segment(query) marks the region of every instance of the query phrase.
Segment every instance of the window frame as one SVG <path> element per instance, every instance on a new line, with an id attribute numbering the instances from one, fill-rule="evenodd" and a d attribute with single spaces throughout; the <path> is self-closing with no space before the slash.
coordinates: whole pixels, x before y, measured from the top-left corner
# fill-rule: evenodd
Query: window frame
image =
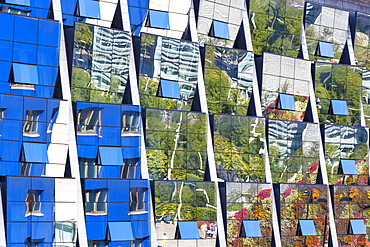
<path id="1" fill-rule="evenodd" d="M 86 215 L 105 215 L 109 212 L 107 212 L 108 208 L 107 204 L 108 190 L 107 188 L 99 188 L 101 189 L 96 189 L 86 190 L 85 193 L 86 205 L 85 209 Z M 98 210 L 100 205 L 100 204 L 104 205 L 104 211 L 102 211 Z M 92 207 L 92 211 L 88 211 L 88 206 L 92 204 L 93 205 Z M 95 199 L 92 202 L 91 199 Z"/>
<path id="2" fill-rule="evenodd" d="M 26 110 L 26 117 L 25 121 L 23 125 L 23 136 L 32 137 L 38 137 L 41 135 L 39 134 L 38 133 L 38 127 L 40 115 L 45 111 L 41 110 Z M 26 130 L 29 126 L 30 130 L 28 131 Z"/>
<path id="3" fill-rule="evenodd" d="M 43 190 L 37 190 L 29 189 L 27 195 L 25 199 L 26 207 L 26 212 L 25 217 L 31 216 L 44 216 L 44 215 L 41 211 L 42 204 L 41 197 Z"/>
<path id="4" fill-rule="evenodd" d="M 131 186 L 129 195 L 130 205 L 130 210 L 128 214 L 131 215 L 136 215 L 149 213 L 145 209 L 146 204 L 145 199 L 148 188 L 144 187 L 132 187 Z M 143 194 L 140 196 L 141 192 Z M 134 211 L 133 209 L 134 207 Z"/>
<path id="5" fill-rule="evenodd" d="M 101 120 L 101 108 L 95 107 L 88 107 L 77 110 L 77 135 L 84 135 L 91 136 L 100 135 L 101 128 L 100 124 Z M 86 124 L 82 124 L 81 121 L 81 117 L 84 113 L 84 111 L 90 111 L 86 116 L 86 117 L 83 122 L 86 122 Z M 94 114 L 98 114 L 97 118 L 95 123 L 91 123 L 91 122 L 94 118 Z M 89 127 L 87 126 L 93 126 L 92 130 L 85 130 Z"/>
<path id="6" fill-rule="evenodd" d="M 135 136 L 140 135 L 139 133 L 141 117 L 139 112 L 135 111 L 123 111 L 121 120 L 122 122 L 121 136 Z M 129 118 L 129 122 L 127 126 L 127 118 Z M 135 118 L 136 120 L 136 124 L 134 124 L 135 122 Z M 129 116 L 126 115 L 130 114 L 129 115 Z M 125 130 L 128 129 L 128 131 Z"/>

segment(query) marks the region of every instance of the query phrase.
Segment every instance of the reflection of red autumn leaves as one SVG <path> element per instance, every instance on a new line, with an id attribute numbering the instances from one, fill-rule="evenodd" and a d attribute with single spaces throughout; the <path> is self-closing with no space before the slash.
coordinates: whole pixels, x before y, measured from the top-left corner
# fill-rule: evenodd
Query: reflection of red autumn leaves
<path id="1" fill-rule="evenodd" d="M 319 164 L 317 161 L 316 163 L 312 164 L 307 170 L 307 172 L 309 172 L 311 174 L 315 172 L 318 168 Z"/>

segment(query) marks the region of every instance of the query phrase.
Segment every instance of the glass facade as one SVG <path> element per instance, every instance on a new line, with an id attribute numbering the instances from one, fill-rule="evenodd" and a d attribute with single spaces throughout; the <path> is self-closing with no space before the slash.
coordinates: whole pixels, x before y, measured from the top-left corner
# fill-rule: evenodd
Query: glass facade
<path id="1" fill-rule="evenodd" d="M 368 246 L 370 242 L 369 130 L 370 124 L 370 45 L 370 2 L 363 0 L 324 1 L 282 0 L 0 0 L 0 7 L 0 237 L 0 246 L 107 247 L 172 247 L 313 246 Z"/>

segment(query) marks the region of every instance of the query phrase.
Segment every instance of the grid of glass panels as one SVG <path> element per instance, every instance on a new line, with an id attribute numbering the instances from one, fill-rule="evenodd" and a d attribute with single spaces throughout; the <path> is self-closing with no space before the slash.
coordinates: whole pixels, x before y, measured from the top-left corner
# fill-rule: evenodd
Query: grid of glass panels
<path id="1" fill-rule="evenodd" d="M 310 72 L 311 65 L 310 61 L 268 53 L 264 53 L 263 58 L 262 84 L 261 103 L 263 115 L 268 118 L 289 120 L 296 121 L 303 121 L 305 116 L 309 98 Z M 283 101 L 289 96 L 290 101 Z M 291 107 L 284 107 L 285 104 Z M 294 96 L 294 105 L 292 100 Z M 287 95 L 286 97 L 282 96 Z"/>
<path id="2" fill-rule="evenodd" d="M 315 184 L 317 178 L 319 167 L 319 146 L 320 134 L 318 130 L 318 125 L 313 123 L 287 121 L 279 120 L 268 120 L 268 134 L 269 156 L 273 183 L 300 183 Z"/>
<path id="3" fill-rule="evenodd" d="M 368 127 L 361 127 L 341 125 L 335 125 L 325 124 L 323 130 L 325 135 L 324 138 L 325 144 L 324 144 L 326 164 L 330 184 L 349 184 L 368 185 L 368 180 L 369 167 L 368 154 L 369 150 L 368 145 Z M 349 160 L 354 162 L 355 166 L 355 172 L 346 173 L 346 167 L 343 167 L 343 160 Z"/>
<path id="4" fill-rule="evenodd" d="M 264 153 L 265 147 L 265 118 L 230 115 L 215 114 L 213 117 L 213 123 L 214 129 L 213 133 L 215 160 L 218 178 L 227 181 L 232 181 L 265 182 L 265 157 Z"/>
<path id="5" fill-rule="evenodd" d="M 0 92 L 5 93 L 52 98 L 54 94 L 54 87 L 57 80 L 59 61 L 59 48 L 60 26 L 58 22 L 50 20 L 33 18 L 24 16 L 20 16 L 4 13 L 0 13 L 0 22 L 5 24 L 3 30 L 0 35 L 0 68 L 2 72 L 0 78 Z M 27 29 L 23 28 L 27 25 Z"/>
<path id="6" fill-rule="evenodd" d="M 208 0 L 204 1 L 201 1 L 198 7 L 199 7 L 197 23 L 198 31 L 198 36 L 200 45 L 209 44 L 227 47 L 233 47 L 234 42 L 236 38 L 242 23 L 242 12 L 244 8 L 245 3 L 243 0 L 223 1 L 213 1 Z M 225 35 L 216 35 L 221 33 Z"/>
<path id="7" fill-rule="evenodd" d="M 131 43 L 131 36 L 126 32 L 118 30 L 76 22 L 75 24 L 72 77 L 71 81 L 72 101 L 79 101 L 101 102 L 112 103 L 122 103 L 124 94 L 128 80 L 129 72 L 130 53 Z"/>
<path id="8" fill-rule="evenodd" d="M 310 3 L 306 3 L 305 14 L 305 30 L 308 52 L 310 56 L 310 60 L 330 60 L 333 62 L 339 62 L 345 44 L 347 39 L 347 34 L 349 14 L 350 12 Z M 318 49 L 317 51 L 320 42 L 332 44 L 331 52 L 335 56 L 331 57 L 320 56 Z"/>
<path id="9" fill-rule="evenodd" d="M 105 11 L 102 11 L 101 10 L 101 5 L 105 5 L 107 7 L 107 4 L 112 5 L 113 9 L 110 9 L 109 17 L 112 18 L 111 14 L 112 15 L 115 11 L 116 3 L 112 2 L 109 0 L 96 1 L 94 0 L 61 0 L 61 8 L 63 21 L 63 25 L 66 26 L 73 27 L 75 21 L 86 22 L 92 19 L 101 19 Z M 106 8 L 102 8 L 104 10 L 106 10 Z M 109 26 L 111 25 L 106 25 Z"/>
<path id="10" fill-rule="evenodd" d="M 1 111 L 0 118 L 0 145 L 2 145 L 0 168 L 0 175 L 47 176 L 56 176 L 53 172 L 61 171 L 63 175 L 67 158 L 67 152 L 68 148 L 66 136 L 67 131 L 66 129 L 67 125 L 66 121 L 58 117 L 64 103 L 63 101 L 41 98 L 36 98 L 2 94 L 0 97 L 0 107 Z"/>
<path id="11" fill-rule="evenodd" d="M 152 109 L 146 108 L 146 141 L 147 161 L 150 177 L 154 179 L 183 180 L 203 180 L 205 175 L 206 161 L 207 136 L 206 134 L 207 118 L 206 114 L 201 113 L 159 109 Z"/>
<path id="12" fill-rule="evenodd" d="M 369 235 L 369 228 L 367 223 L 370 219 L 369 215 L 370 203 L 369 197 L 370 191 L 370 186 L 342 185 L 336 185 L 332 188 L 334 196 L 334 214 L 336 226 L 338 237 L 338 244 L 341 246 L 349 245 L 353 244 L 357 246 L 365 246 L 368 241 Z M 357 227 L 354 232 L 351 232 L 351 228 L 353 227 L 351 223 L 354 220 L 364 221 L 366 223 L 365 227 Z M 359 230 L 366 230 L 364 232 Z"/>
<path id="13" fill-rule="evenodd" d="M 217 233 L 217 207 L 216 186 L 214 182 L 175 181 L 154 181 L 153 185 L 155 206 L 155 222 L 158 242 L 162 243 L 166 241 L 167 246 L 215 246 Z"/>
<path id="14" fill-rule="evenodd" d="M 60 221 L 60 205 L 67 207 L 75 204 L 71 202 L 67 204 L 66 200 L 58 201 L 55 195 L 56 191 L 54 178 L 7 177 L 5 181 L 7 190 L 5 208 L 6 213 L 7 245 L 14 244 L 25 246 L 32 246 L 39 245 L 50 246 L 54 244 L 72 246 L 76 245 L 77 232 L 75 219 L 70 219 L 65 215 L 64 221 Z"/>
<path id="15" fill-rule="evenodd" d="M 45 18 L 53 19 L 51 11 L 52 11 L 51 0 L 36 0 L 16 1 L 12 1 L 6 0 L 8 1 L 3 1 L 1 5 L 0 6 L 0 11 L 2 12 L 21 15 L 28 16 L 30 16 L 40 18 Z"/>
<path id="16" fill-rule="evenodd" d="M 271 184 L 257 183 L 226 182 L 226 202 L 227 232 L 226 231 L 227 239 L 227 246 L 270 246 L 272 242 L 272 189 Z M 253 229 L 248 229 L 248 225 L 251 225 L 250 222 L 258 222 L 258 224 L 254 223 L 253 228 L 260 228 L 260 237 L 251 237 L 248 234 L 248 230 L 253 231 Z"/>
<path id="17" fill-rule="evenodd" d="M 328 204 L 328 189 L 326 185 L 287 184 L 280 184 L 280 224 L 281 230 L 282 246 L 323 246 L 328 244 L 329 240 L 329 224 L 328 217 L 329 213 Z"/>
<path id="18" fill-rule="evenodd" d="M 304 11 L 304 1 L 302 0 L 293 1 L 279 0 L 250 0 L 249 7 L 250 28 L 252 37 L 253 49 L 256 55 L 261 55 L 264 51 L 295 57 L 297 57 L 300 47 L 301 42 L 302 22 Z"/>
<path id="19" fill-rule="evenodd" d="M 370 70 L 364 69 L 362 75 L 362 104 L 363 114 L 365 119 L 365 123 L 367 127 L 370 127 Z"/>
<path id="20" fill-rule="evenodd" d="M 141 38 L 140 63 L 139 82 L 139 89 L 141 106 L 146 107 L 150 107 L 170 109 L 189 110 L 191 109 L 192 104 L 197 86 L 199 59 L 199 44 L 188 41 L 158 36 L 142 33 Z M 174 84 L 173 88 L 180 93 L 164 95 L 159 93 L 161 85 L 165 81 L 170 81 Z"/>
<path id="21" fill-rule="evenodd" d="M 243 50 L 205 45 L 205 66 L 204 77 L 208 110 L 211 113 L 219 113 L 245 115 L 247 114 L 252 91 L 254 67 L 254 53 Z"/>
<path id="22" fill-rule="evenodd" d="M 142 27 L 148 12 L 149 4 L 149 0 L 144 0 L 140 1 L 134 0 L 128 0 L 127 3 L 128 3 L 128 7 L 130 22 L 131 31 L 133 35 L 138 36 Z"/>
<path id="23" fill-rule="evenodd" d="M 358 12 L 356 18 L 356 30 L 355 34 L 354 53 L 356 61 L 356 64 L 366 67 L 368 70 L 370 67 L 370 58 L 368 54 L 370 50 L 369 48 L 370 32 L 369 27 L 368 29 L 368 24 L 370 20 L 370 16 L 366 14 Z"/>
<path id="24" fill-rule="evenodd" d="M 150 226 L 149 222 L 150 216 L 149 195 L 149 182 L 146 180 L 126 180 L 104 179 L 84 179 L 83 184 L 83 190 L 85 209 L 87 239 L 90 245 L 104 246 L 108 245 L 119 246 L 150 246 Z"/>
<path id="25" fill-rule="evenodd" d="M 140 148 L 142 128 L 141 127 L 141 109 L 137 106 L 106 104 L 98 103 L 76 102 L 76 113 L 77 148 L 80 168 L 80 176 L 83 178 L 111 178 L 134 179 L 139 179 L 141 175 L 141 152 Z"/>
<path id="26" fill-rule="evenodd" d="M 315 62 L 315 95 L 317 99 L 317 107 L 320 123 L 327 124 L 360 125 L 361 117 L 360 118 L 361 110 L 362 69 L 358 67 L 349 65 L 324 63 L 320 62 Z M 348 114 L 341 113 L 340 115 L 335 113 L 333 106 L 335 106 L 333 100 L 346 101 Z"/>

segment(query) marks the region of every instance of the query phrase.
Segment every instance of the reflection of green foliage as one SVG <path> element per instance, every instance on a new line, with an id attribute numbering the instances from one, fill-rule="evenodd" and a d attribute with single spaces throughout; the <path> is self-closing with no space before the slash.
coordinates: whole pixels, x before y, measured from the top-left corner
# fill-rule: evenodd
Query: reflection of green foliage
<path id="1" fill-rule="evenodd" d="M 360 110 L 361 92 L 360 88 L 362 84 L 362 73 L 357 67 L 337 64 L 330 66 L 326 66 L 322 63 L 316 63 L 316 72 L 315 76 L 316 86 L 315 96 L 320 99 L 319 107 L 320 107 L 319 117 L 321 123 L 327 123 L 327 122 L 346 125 L 351 124 L 358 124 L 360 121 Z M 328 115 L 331 99 L 338 99 L 347 101 L 349 116 L 342 116 Z"/>
<path id="2" fill-rule="evenodd" d="M 75 29 L 75 46 L 80 47 L 87 49 L 91 49 L 92 44 L 93 40 L 93 26 L 88 24 L 80 23 L 76 22 Z"/>
<path id="3" fill-rule="evenodd" d="M 290 4 L 285 0 L 269 1 L 263 0 L 250 0 L 250 11 L 251 21 L 250 25 L 251 29 L 252 41 L 255 54 L 262 54 L 263 51 L 267 51 L 290 56 L 297 56 L 300 46 L 301 22 L 303 15 L 303 8 L 296 8 Z"/>

